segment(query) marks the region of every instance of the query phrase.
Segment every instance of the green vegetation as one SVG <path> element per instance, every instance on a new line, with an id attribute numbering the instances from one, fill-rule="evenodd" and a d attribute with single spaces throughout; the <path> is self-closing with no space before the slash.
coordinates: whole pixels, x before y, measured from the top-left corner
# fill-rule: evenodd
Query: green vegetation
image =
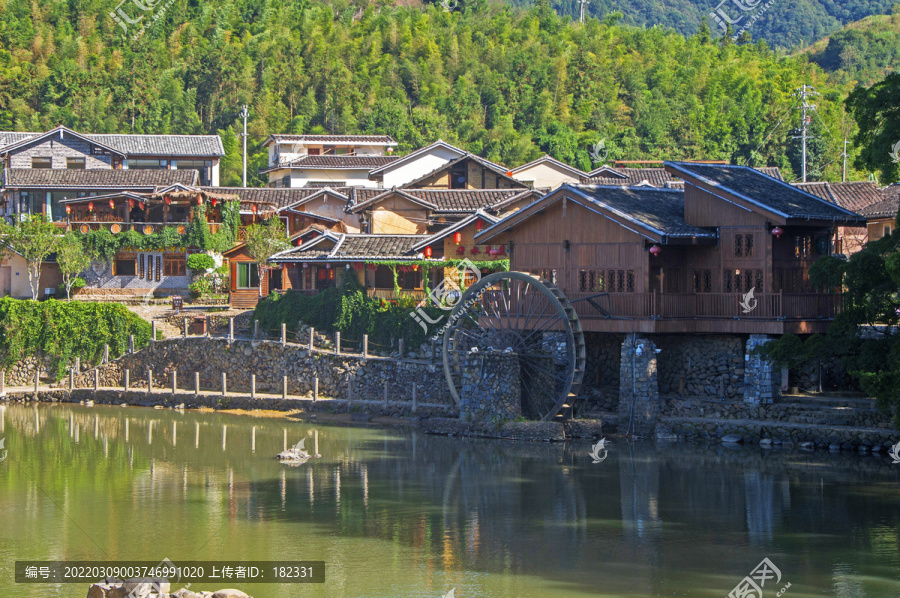
<path id="1" fill-rule="evenodd" d="M 808 363 L 818 363 L 830 357 L 840 357 L 845 368 L 869 395 L 877 398 L 879 406 L 884 409 L 896 408 L 893 424 L 900 430 L 900 334 L 896 333 L 900 320 L 900 229 L 895 228 L 892 234 L 869 244 L 846 262 L 830 256 L 821 258 L 810 272 L 810 278 L 818 286 L 829 289 L 842 284 L 845 290 L 843 311 L 838 315 L 824 338 L 815 334 L 802 343 L 797 336 L 787 335 L 763 346 L 759 353 L 789 367 L 798 367 Z"/>
<path id="2" fill-rule="evenodd" d="M 269 265 L 270 258 L 277 253 L 289 248 L 285 226 L 282 220 L 277 217 L 272 217 L 263 223 L 255 223 L 246 228 L 246 252 L 257 264 L 259 280 L 263 281 Z M 262 285 L 259 285 L 260 297 L 262 292 Z"/>
<path id="3" fill-rule="evenodd" d="M 487 158 L 513 166 L 547 153 L 581 169 L 592 169 L 589 148 L 604 139 L 611 159 L 721 159 L 743 164 L 780 166 L 791 181 L 799 149 L 790 136 L 796 121 L 794 90 L 805 82 L 822 92 L 814 119 L 823 139 L 813 150 L 814 178 L 839 179 L 843 137 L 855 132 L 841 105 L 853 83 L 835 82 L 805 56 L 781 57 L 765 43 L 719 43 L 706 28 L 691 37 L 659 28 L 645 29 L 591 19 L 583 26 L 556 15 L 545 1 L 525 10 L 481 0 L 460 3 L 461 10 L 446 12 L 436 5 L 402 7 L 354 1 L 225 0 L 214 4 L 176 0 L 141 38 L 133 42 L 108 15 L 114 4 L 97 0 L 66 2 L 4 0 L 0 14 L 0 129 L 46 130 L 57 124 L 95 133 L 222 133 L 226 154 L 222 166 L 222 185 L 240 184 L 240 143 L 235 133 L 241 103 L 250 105 L 249 184 L 264 184 L 256 169 L 267 162 L 261 141 L 272 132 L 385 133 L 394 136 L 402 153 L 441 138 Z M 754 36 L 770 27 L 801 31 L 800 40 L 817 34 L 803 23 L 806 5 L 780 0 L 752 29 Z M 713 7 L 659 6 L 656 0 L 642 0 L 628 10 L 668 19 L 664 24 L 692 31 L 699 11 L 708 12 Z M 825 14 L 840 13 L 833 24 L 885 10 L 888 0 L 851 0 L 840 4 L 821 2 Z M 601 4 L 596 9 L 604 15 L 611 6 Z"/>
<path id="4" fill-rule="evenodd" d="M 900 63 L 900 5 L 896 5 L 892 15 L 880 15 L 868 17 L 858 22 L 852 23 L 833 35 L 818 42 L 806 50 L 811 61 L 819 65 L 839 82 L 856 81 L 864 85 L 869 85 L 895 71 Z"/>
<path id="5" fill-rule="evenodd" d="M 76 357 L 84 362 L 97 363 L 101 359 L 105 345 L 110 345 L 110 357 L 118 357 L 127 350 L 129 335 L 134 335 L 136 349 L 149 344 L 152 326 L 119 304 L 93 303 L 74 301 L 69 302 L 20 300 L 5 297 L 0 300 L 0 353 L 7 365 L 26 357 L 38 354 L 52 356 L 52 373 L 59 379 Z"/>
<path id="6" fill-rule="evenodd" d="M 85 282 L 79 275 L 89 267 L 92 259 L 75 232 L 67 232 L 60 240 L 57 247 L 57 261 L 62 277 L 67 299 L 71 299 L 71 289 L 84 286 Z"/>
<path id="7" fill-rule="evenodd" d="M 365 291 L 354 278 L 348 276 L 343 284 L 312 296 L 290 291 L 282 295 L 273 293 L 258 303 L 253 318 L 259 320 L 262 328 L 273 331 L 280 330 L 281 323 L 285 323 L 289 331 L 296 331 L 301 322 L 323 332 L 340 331 L 343 339 L 350 341 L 361 341 L 363 334 L 368 334 L 371 343 L 390 345 L 392 339 L 404 339 L 407 347 L 416 347 L 427 340 L 428 335 L 410 315 L 414 310 L 416 301 L 412 299 L 400 301 L 396 304 L 367 296 Z M 450 312 L 431 307 L 422 307 L 431 320 Z M 435 335 L 440 324 L 428 332 Z"/>
<path id="8" fill-rule="evenodd" d="M 0 236 L 4 240 L 0 246 L 0 259 L 7 258 L 14 253 L 20 255 L 26 261 L 29 284 L 32 294 L 32 298 L 36 300 L 39 294 L 41 274 L 44 263 L 58 248 L 62 239 L 62 233 L 56 225 L 48 221 L 42 216 L 30 216 L 11 225 L 4 220 L 0 220 Z"/>
<path id="9" fill-rule="evenodd" d="M 214 269 L 216 266 L 215 260 L 210 255 L 203 253 L 199 253 L 195 254 L 188 256 L 186 265 L 188 269 L 196 271 L 202 271 Z"/>
<path id="10" fill-rule="evenodd" d="M 900 165 L 895 157 L 896 153 L 900 152 L 900 105 L 897 100 L 900 96 L 900 72 L 892 74 L 868 88 L 860 87 L 852 92 L 846 102 L 848 110 L 860 124 L 858 132 L 855 137 L 855 143 L 863 149 L 855 159 L 856 167 L 880 171 L 883 183 L 900 181 Z"/>

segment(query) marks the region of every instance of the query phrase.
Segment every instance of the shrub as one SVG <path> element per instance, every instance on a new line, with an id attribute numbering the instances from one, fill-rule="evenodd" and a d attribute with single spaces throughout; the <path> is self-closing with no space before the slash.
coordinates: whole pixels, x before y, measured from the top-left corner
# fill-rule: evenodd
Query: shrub
<path id="1" fill-rule="evenodd" d="M 196 253 L 190 255 L 187 259 L 187 268 L 188 268 L 194 271 L 204 271 L 213 269 L 216 267 L 215 260 L 210 255 L 203 253 Z"/>

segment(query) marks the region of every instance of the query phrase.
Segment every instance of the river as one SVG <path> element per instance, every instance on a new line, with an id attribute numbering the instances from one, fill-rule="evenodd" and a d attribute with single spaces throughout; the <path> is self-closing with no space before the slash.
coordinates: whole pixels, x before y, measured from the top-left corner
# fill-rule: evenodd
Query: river
<path id="1" fill-rule="evenodd" d="M 85 597 L 87 584 L 42 585 L 14 583 L 15 560 L 267 561 L 286 560 L 325 561 L 325 584 L 250 584 L 233 581 L 191 589 L 240 588 L 256 598 L 333 597 L 442 597 L 453 588 L 455 598 L 630 596 L 726 596 L 767 557 L 779 575 L 766 580 L 763 596 L 900 597 L 900 466 L 887 457 L 699 444 L 612 441 L 605 460 L 593 464 L 588 442 L 557 444 L 427 436 L 411 428 L 348 427 L 233 414 L 95 406 L 0 404 L 0 433 L 7 456 L 0 464 L 0 597 Z M 313 458 L 296 468 L 280 464 L 273 456 L 302 439 Z"/>

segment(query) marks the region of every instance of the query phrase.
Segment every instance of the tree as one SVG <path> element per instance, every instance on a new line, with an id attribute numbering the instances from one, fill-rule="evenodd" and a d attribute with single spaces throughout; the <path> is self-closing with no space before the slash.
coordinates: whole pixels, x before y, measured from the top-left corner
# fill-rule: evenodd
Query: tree
<path id="1" fill-rule="evenodd" d="M 247 252 L 257 265 L 260 282 L 259 289 L 259 296 L 262 296 L 262 282 L 269 266 L 269 260 L 275 254 L 289 247 L 284 224 L 279 217 L 272 217 L 262 224 L 253 224 L 246 228 L 246 245 Z"/>
<path id="2" fill-rule="evenodd" d="M 70 299 L 71 289 L 79 279 L 79 275 L 90 266 L 91 258 L 80 239 L 76 236 L 74 232 L 69 232 L 59 239 L 57 251 L 57 263 L 60 269 L 67 295 L 67 299 Z"/>
<path id="3" fill-rule="evenodd" d="M 28 277 L 33 299 L 37 300 L 40 287 L 40 279 L 44 261 L 57 250 L 61 237 L 61 232 L 55 224 L 46 220 L 43 215 L 36 215 L 17 221 L 13 226 L 4 222 L 0 223 L 0 235 L 4 240 L 5 247 L 4 252 L 7 256 L 11 252 L 19 255 L 25 259 L 27 265 Z"/>
<path id="4" fill-rule="evenodd" d="M 854 163 L 858 168 L 881 172 L 883 182 L 893 182 L 900 181 L 900 159 L 896 158 L 900 150 L 900 105 L 896 100 L 900 95 L 900 73 L 892 73 L 883 80 L 869 87 L 859 87 L 852 92 L 845 101 L 845 105 L 856 121 L 859 128 L 854 140 L 856 146 L 862 148 Z"/>

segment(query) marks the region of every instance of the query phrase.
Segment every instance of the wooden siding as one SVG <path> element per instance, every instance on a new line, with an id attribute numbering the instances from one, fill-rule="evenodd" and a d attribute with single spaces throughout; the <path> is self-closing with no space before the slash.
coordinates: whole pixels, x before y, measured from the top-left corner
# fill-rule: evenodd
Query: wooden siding
<path id="1" fill-rule="evenodd" d="M 374 234 L 425 234 L 427 227 L 426 221 L 428 214 L 424 207 L 401 197 L 391 196 L 380 202 L 369 212 L 370 226 L 369 233 Z"/>
<path id="2" fill-rule="evenodd" d="M 685 222 L 690 225 L 701 227 L 754 226 L 764 226 L 768 219 L 763 215 L 715 196 L 705 190 L 689 185 L 685 185 Z"/>
<path id="3" fill-rule="evenodd" d="M 269 290 L 268 279 L 268 275 L 261 278 L 260 283 L 262 287 L 262 292 L 261 297 L 258 288 L 248 289 L 238 289 L 236 286 L 237 282 L 236 277 L 236 270 L 235 266 L 239 263 L 255 262 L 248 254 L 245 247 L 238 247 L 227 254 L 229 272 L 231 279 L 229 295 L 229 302 L 232 307 L 249 309 L 254 308 L 260 299 L 268 294 Z"/>
<path id="4" fill-rule="evenodd" d="M 464 160 L 467 179 L 465 189 L 514 189 L 519 188 L 526 189 L 527 185 L 522 182 L 512 180 L 484 167 L 478 162 L 474 160 Z M 451 188 L 450 181 L 450 173 L 456 166 L 447 165 L 429 178 L 424 179 L 415 185 L 416 188 L 423 188 L 446 189 Z"/>
<path id="5" fill-rule="evenodd" d="M 433 257 L 440 257 L 442 255 L 449 259 L 456 259 L 467 258 L 474 261 L 479 261 L 501 259 L 507 259 L 509 255 L 492 256 L 486 252 L 492 247 L 497 247 L 500 243 L 482 244 L 475 244 L 474 237 L 477 232 L 475 223 L 473 222 L 460 230 L 461 237 L 461 241 L 459 245 L 454 242 L 452 234 L 443 239 L 442 248 L 443 254 L 438 254 L 439 248 L 434 248 L 435 253 Z M 461 255 L 457 254 L 459 247 L 465 247 L 465 253 Z M 480 251 L 477 255 L 471 252 L 474 246 Z M 483 227 L 487 228 L 490 225 L 486 220 Z"/>

